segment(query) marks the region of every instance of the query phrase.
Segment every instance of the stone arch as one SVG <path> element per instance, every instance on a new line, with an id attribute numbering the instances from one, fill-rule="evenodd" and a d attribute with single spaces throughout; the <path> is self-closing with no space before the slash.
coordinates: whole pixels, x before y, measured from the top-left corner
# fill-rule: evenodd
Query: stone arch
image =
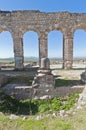
<path id="1" fill-rule="evenodd" d="M 40 35 L 40 31 L 38 29 L 34 28 L 29 28 L 31 27 L 27 28 L 29 27 L 23 27 L 25 28 L 21 28 L 21 33 L 23 37 L 24 35 L 24 34 L 30 31 L 32 31 L 36 33 L 37 33 L 38 38 Z"/>
<path id="2" fill-rule="evenodd" d="M 48 35 L 48 57 L 50 58 L 51 57 L 55 58 L 54 64 L 57 64 L 57 66 L 60 62 L 60 66 L 62 69 L 63 57 L 63 33 L 59 30 L 53 30 L 49 32 Z M 53 46 L 53 41 L 55 44 L 55 46 Z"/>
<path id="3" fill-rule="evenodd" d="M 23 36 L 23 45 L 24 59 L 24 66 L 28 66 L 27 67 L 31 66 L 35 66 L 39 65 L 39 50 L 38 37 L 38 33 L 36 31 L 30 30 L 28 31 L 26 31 Z M 25 58 L 26 56 L 26 60 Z M 32 58 L 32 62 L 31 60 Z"/>
<path id="4" fill-rule="evenodd" d="M 80 67 L 81 69 L 81 67 L 85 68 L 85 65 L 86 61 L 85 63 L 86 57 L 86 47 L 85 49 L 86 45 L 85 46 L 86 42 L 86 27 L 85 26 L 83 27 L 84 26 L 79 27 L 77 27 L 79 28 L 75 30 L 74 33 L 74 39 L 73 52 L 74 53 L 73 56 L 74 58 L 72 59 L 76 59 L 77 57 L 77 62 L 75 62 L 76 60 L 72 63 L 76 63 L 72 65 L 75 67 L 77 66 L 79 68 Z M 78 66 L 80 62 L 81 64 L 82 62 L 82 66 L 80 63 L 80 66 Z M 83 45 L 84 47 L 82 50 Z"/>
<path id="5" fill-rule="evenodd" d="M 47 29 L 47 34 L 51 32 L 52 31 L 58 31 L 62 33 L 64 35 L 66 31 L 66 29 L 61 27 L 57 24 L 52 24 L 54 25 L 50 25 Z"/>
<path id="6" fill-rule="evenodd" d="M 2 68 L 7 69 L 14 69 L 14 51 L 13 47 L 14 49 L 13 40 L 12 34 L 9 30 L 5 29 L 2 29 L 1 33 L 0 31 L 0 58 L 3 58 L 7 60 L 3 60 L 4 62 L 5 63 L 1 63 L 1 69 L 4 69 Z"/>
<path id="7" fill-rule="evenodd" d="M 86 31 L 86 24 L 82 24 L 84 23 L 81 24 L 77 25 L 79 24 L 75 25 L 72 29 L 73 31 L 73 35 L 76 30 L 82 30 Z"/>

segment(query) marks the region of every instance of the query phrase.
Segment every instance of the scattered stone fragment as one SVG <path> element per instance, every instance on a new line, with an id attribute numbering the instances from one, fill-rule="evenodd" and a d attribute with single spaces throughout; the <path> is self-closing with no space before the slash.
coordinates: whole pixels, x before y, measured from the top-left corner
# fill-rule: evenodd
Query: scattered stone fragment
<path id="1" fill-rule="evenodd" d="M 15 120 L 19 118 L 19 116 L 12 114 L 9 116 L 9 119 L 11 119 Z"/>
<path id="2" fill-rule="evenodd" d="M 66 114 L 65 110 L 61 110 L 59 113 L 60 116 L 63 117 L 64 117 L 65 113 Z"/>

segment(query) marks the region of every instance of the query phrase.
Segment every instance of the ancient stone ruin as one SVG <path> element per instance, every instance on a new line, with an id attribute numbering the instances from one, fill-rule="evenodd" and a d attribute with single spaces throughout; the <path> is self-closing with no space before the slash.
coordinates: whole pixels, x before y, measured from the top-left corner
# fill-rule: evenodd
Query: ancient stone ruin
<path id="1" fill-rule="evenodd" d="M 51 12 L 47 13 L 38 11 L 31 10 L 33 11 L 25 10 L 23 11 L 0 11 L 0 32 L 5 31 L 9 31 L 11 34 L 13 39 L 14 49 L 15 68 L 16 69 L 21 70 L 24 68 L 23 61 L 24 63 L 23 48 L 23 36 L 26 31 L 33 31 L 37 32 L 39 41 L 39 66 L 40 64 L 41 58 L 47 58 L 48 56 L 48 45 L 47 47 L 48 34 L 50 31 L 57 30 L 61 31 L 63 35 L 63 68 L 66 69 L 70 69 L 72 68 L 73 58 L 73 37 L 74 33 L 77 29 L 81 29 L 86 30 L 86 15 L 85 13 L 81 14 L 77 13 L 61 12 Z"/>
<path id="2" fill-rule="evenodd" d="M 85 72 L 84 71 L 81 75 L 81 81 L 86 84 L 86 69 Z"/>
<path id="3" fill-rule="evenodd" d="M 52 73 L 51 74 L 50 66 L 50 62 L 48 58 L 42 58 L 41 61 L 41 67 L 38 71 L 37 75 L 36 75 L 32 84 L 33 87 L 45 88 L 54 87 L 55 86 L 54 82 L 55 84 L 54 79 L 54 77 Z"/>
<path id="4" fill-rule="evenodd" d="M 37 97 L 35 96 L 39 96 L 38 98 L 42 96 L 46 96 L 46 95 L 51 97 L 55 96 L 60 95 L 59 88 L 54 88 L 54 77 L 50 69 L 50 62 L 48 58 L 48 44 L 47 46 L 48 40 L 48 33 L 54 30 L 58 30 L 62 32 L 63 36 L 63 68 L 66 69 L 70 69 L 72 68 L 73 58 L 73 37 L 74 33 L 77 29 L 81 29 L 86 30 L 86 13 L 79 14 L 79 13 L 59 12 L 48 12 L 48 13 L 32 10 L 33 11 L 25 10 L 23 11 L 0 11 L 0 32 L 4 31 L 8 31 L 11 33 L 13 40 L 15 65 L 15 69 L 18 70 L 23 70 L 24 68 L 23 40 L 23 36 L 25 32 L 29 31 L 33 31 L 37 32 L 38 36 L 39 44 L 39 69 L 35 77 L 31 87 L 27 90 L 27 94 L 30 93 L 30 97 L 33 98 Z M 61 95 L 65 95 L 63 93 L 67 90 L 66 94 L 77 91 L 77 89 L 71 87 L 66 89 L 66 87 L 61 92 Z M 25 96 L 24 90 L 23 92 L 24 96 Z M 1 82 L 1 86 L 3 83 L 4 82 Z M 1 77 L 1 81 L 3 81 L 2 79 Z M 83 79 L 83 74 L 82 77 Z"/>

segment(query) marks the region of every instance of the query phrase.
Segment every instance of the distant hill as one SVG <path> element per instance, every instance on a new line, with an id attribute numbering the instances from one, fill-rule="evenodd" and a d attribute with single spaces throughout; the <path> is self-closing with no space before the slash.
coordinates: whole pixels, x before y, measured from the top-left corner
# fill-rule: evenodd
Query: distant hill
<path id="1" fill-rule="evenodd" d="M 38 57 L 31 56 L 29 57 L 24 57 L 24 59 L 38 59 Z"/>
<path id="2" fill-rule="evenodd" d="M 37 60 L 38 58 L 39 57 L 31 56 L 29 57 L 24 57 L 24 60 Z M 14 58 L 12 57 L 8 57 L 10 58 L 0 58 L 0 61 L 14 61 Z M 74 57 L 73 60 L 86 60 L 86 57 Z M 64 58 L 60 57 L 50 57 L 48 58 L 52 60 L 52 59 L 56 60 L 54 59 L 58 60 L 62 60 Z"/>

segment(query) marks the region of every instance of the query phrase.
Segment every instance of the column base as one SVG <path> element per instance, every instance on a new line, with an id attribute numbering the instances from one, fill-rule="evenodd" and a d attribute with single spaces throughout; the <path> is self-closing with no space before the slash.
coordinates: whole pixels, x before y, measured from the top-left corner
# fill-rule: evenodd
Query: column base
<path id="1" fill-rule="evenodd" d="M 55 84 L 54 77 L 51 73 L 51 70 L 38 70 L 38 73 L 34 78 L 32 85 L 32 87 L 43 88 L 47 88 L 54 87 Z"/>
<path id="2" fill-rule="evenodd" d="M 70 61 L 65 61 L 63 64 L 63 69 L 68 70 L 72 69 L 72 62 Z"/>
<path id="3" fill-rule="evenodd" d="M 23 61 L 22 57 L 16 57 L 15 60 L 15 70 L 23 70 L 24 68 Z"/>

